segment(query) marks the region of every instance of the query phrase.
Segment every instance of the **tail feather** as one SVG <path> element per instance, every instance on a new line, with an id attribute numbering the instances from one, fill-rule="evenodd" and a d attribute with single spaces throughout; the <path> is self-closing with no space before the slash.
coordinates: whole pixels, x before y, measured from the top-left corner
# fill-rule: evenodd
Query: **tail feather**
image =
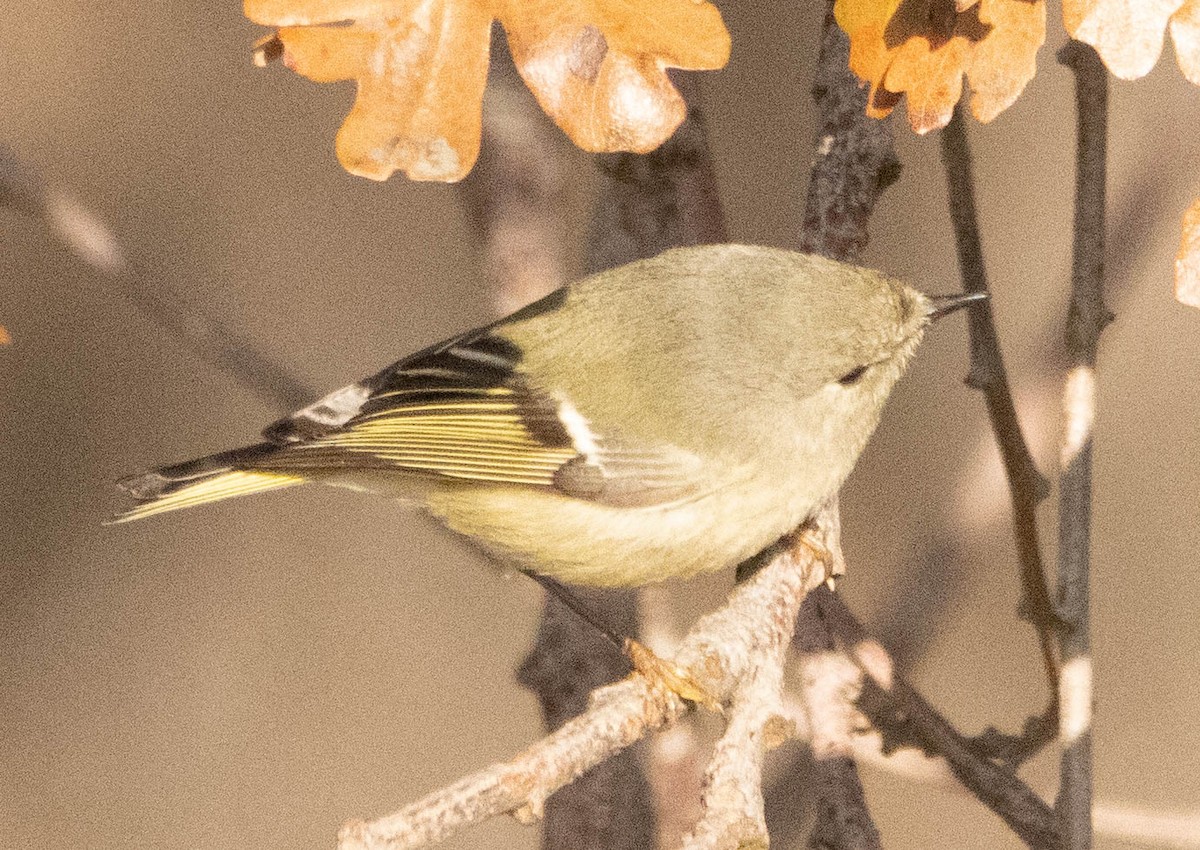
<path id="1" fill-rule="evenodd" d="M 198 505 L 300 484 L 307 480 L 304 476 L 243 468 L 278 449 L 270 443 L 235 450 L 140 474 L 119 481 L 118 485 L 139 502 L 132 509 L 113 518 L 106 524 L 118 524 Z"/>

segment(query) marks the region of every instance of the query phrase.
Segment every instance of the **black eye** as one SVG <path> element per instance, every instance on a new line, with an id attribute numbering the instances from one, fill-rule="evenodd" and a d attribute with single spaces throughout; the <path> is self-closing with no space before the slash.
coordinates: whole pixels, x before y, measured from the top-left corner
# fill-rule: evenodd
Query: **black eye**
<path id="1" fill-rule="evenodd" d="M 853 369 L 838 379 L 838 383 L 844 386 L 849 386 L 857 383 L 863 376 L 866 372 L 868 367 L 863 365 Z"/>

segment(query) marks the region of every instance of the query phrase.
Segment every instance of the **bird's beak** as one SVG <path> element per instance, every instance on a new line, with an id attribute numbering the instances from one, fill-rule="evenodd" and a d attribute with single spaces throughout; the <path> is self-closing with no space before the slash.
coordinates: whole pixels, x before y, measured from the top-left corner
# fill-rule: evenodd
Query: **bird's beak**
<path id="1" fill-rule="evenodd" d="M 987 291 L 929 297 L 932 307 L 928 314 L 929 321 L 933 322 L 961 308 L 970 306 L 975 303 L 987 301 L 991 296 Z"/>

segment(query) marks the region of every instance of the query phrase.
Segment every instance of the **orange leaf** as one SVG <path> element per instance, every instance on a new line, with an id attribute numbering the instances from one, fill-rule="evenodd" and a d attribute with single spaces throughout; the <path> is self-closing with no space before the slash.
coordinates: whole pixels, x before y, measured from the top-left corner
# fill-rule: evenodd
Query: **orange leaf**
<path id="1" fill-rule="evenodd" d="M 648 153 L 668 138 L 685 116 L 685 104 L 666 76 L 665 67 L 700 69 L 723 67 L 729 56 L 729 39 L 716 6 L 694 0 L 651 0 L 635 9 L 634 4 L 588 0 L 565 0 L 543 3 L 513 1 L 501 16 L 518 69 L 544 109 L 580 148 L 591 151 L 625 150 Z"/>
<path id="2" fill-rule="evenodd" d="M 993 27 L 989 35 L 976 45 L 967 74 L 974 93 L 971 105 L 973 115 L 981 122 L 988 123 L 1013 103 L 1036 73 L 1036 52 L 1045 39 L 1045 2 L 1018 1 L 985 3 L 979 13 L 982 24 Z"/>
<path id="3" fill-rule="evenodd" d="M 11 335 L 4 326 L 0 326 L 0 345 L 10 345 L 12 341 Z"/>
<path id="4" fill-rule="evenodd" d="M 1200 85 L 1200 0 L 1190 0 L 1171 17 L 1170 30 L 1174 44 L 1178 64 L 1186 79 L 1194 85 Z"/>
<path id="5" fill-rule="evenodd" d="M 885 117 L 902 97 L 907 94 L 909 121 L 915 131 L 921 134 L 946 125 L 961 95 L 964 73 L 973 90 L 972 111 L 978 120 L 988 122 L 1014 102 L 1036 71 L 1036 54 L 1045 38 L 1045 0 L 837 0 L 834 15 L 851 40 L 850 68 L 871 87 L 867 113 L 877 117 Z"/>
<path id="6" fill-rule="evenodd" d="M 257 22 L 277 27 L 285 65 L 317 82 L 353 79 L 358 83 L 357 101 L 337 137 L 338 159 L 350 172 L 382 181 L 399 169 L 413 179 L 454 181 L 466 175 L 474 164 L 480 143 L 482 93 L 486 81 L 491 23 L 497 18 L 504 24 L 518 69 L 548 113 L 580 147 L 593 151 L 652 150 L 668 138 L 684 117 L 684 102 L 666 77 L 665 68 L 716 69 L 728 60 L 729 38 L 716 8 L 703 0 L 646 0 L 645 5 L 619 0 L 245 0 L 246 15 Z"/>
<path id="7" fill-rule="evenodd" d="M 1181 246 L 1176 260 L 1175 293 L 1177 300 L 1186 305 L 1200 307 L 1200 198 L 1186 212 L 1183 219 Z"/>
<path id="8" fill-rule="evenodd" d="M 1064 23 L 1069 34 L 1074 38 L 1093 46 L 1111 72 L 1121 79 L 1135 79 L 1145 75 L 1157 62 L 1162 50 L 1164 33 L 1169 21 L 1185 6 L 1195 6 L 1198 0 L 1063 0 Z M 1188 62 L 1194 68 L 1197 62 L 1194 44 Z M 1194 9 L 1189 13 L 1194 24 L 1196 13 Z M 1180 64 L 1184 67 L 1184 59 L 1181 53 Z"/>

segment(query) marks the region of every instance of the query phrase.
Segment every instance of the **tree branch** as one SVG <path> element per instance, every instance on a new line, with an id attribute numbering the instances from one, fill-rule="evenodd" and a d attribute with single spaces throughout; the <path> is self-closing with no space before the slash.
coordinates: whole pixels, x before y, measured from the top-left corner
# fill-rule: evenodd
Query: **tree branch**
<path id="1" fill-rule="evenodd" d="M 818 789 L 817 818 L 807 846 L 813 850 L 881 850 L 880 836 L 866 806 L 865 796 L 853 757 L 854 717 L 853 703 L 861 682 L 861 672 L 848 670 L 840 653 L 835 653 L 836 645 L 828 623 L 811 593 L 801 609 L 794 645 L 800 654 L 799 663 L 803 672 L 800 692 L 810 729 L 810 746 L 814 760 L 812 782 Z"/>
<path id="2" fill-rule="evenodd" d="M 1060 735 L 1065 745 L 1057 807 L 1062 818 L 1067 848 L 1084 850 L 1092 845 L 1092 755 L 1091 722 L 1093 701 L 1089 625 L 1089 572 L 1092 488 L 1092 447 L 1096 400 L 1096 360 L 1099 335 L 1112 317 L 1103 303 L 1107 151 L 1107 72 L 1093 48 L 1072 40 L 1060 52 L 1057 58 L 1074 72 L 1076 83 L 1077 136 L 1076 143 L 1076 185 L 1072 285 L 1066 332 L 1069 365 L 1063 395 L 1064 424 L 1060 460 L 1059 541 L 1058 573 L 1059 611 L 1064 627 L 1061 637 L 1063 668 L 1060 677 Z"/>
<path id="3" fill-rule="evenodd" d="M 826 566 L 811 547 L 795 540 L 750 579 L 736 586 L 723 607 L 697 621 L 680 644 L 673 662 L 724 705 L 728 723 L 708 767 L 703 816 L 683 845 L 690 850 L 725 850 L 767 844 L 761 809 L 761 768 L 764 752 L 796 732 L 784 709 L 781 687 L 786 653 L 804 595 L 827 578 Z M 605 759 L 636 742 L 648 732 L 676 721 L 687 709 L 677 697 L 657 690 L 638 675 L 596 691 L 585 712 L 510 761 L 492 766 L 377 821 L 348 823 L 339 836 L 339 850 L 395 850 L 428 846 L 498 814 L 509 813 L 526 823 L 539 818 L 550 795 L 583 777 Z M 820 520 L 814 533 L 837 560 L 841 558 L 837 527 Z"/>
<path id="4" fill-rule="evenodd" d="M 799 237 L 799 249 L 844 261 L 854 261 L 865 247 L 869 238 L 867 224 L 880 195 L 899 177 L 900 165 L 894 151 L 890 124 L 865 116 L 866 91 L 848 68 L 850 42 L 833 17 L 833 5 L 830 1 L 826 9 L 820 53 L 812 93 L 821 118 L 813 164 L 811 168 L 802 228 Z"/>
<path id="5" fill-rule="evenodd" d="M 843 261 L 854 261 L 868 242 L 868 220 L 882 192 L 898 178 L 899 168 L 889 124 L 865 116 L 866 92 L 849 68 L 849 40 L 834 18 L 832 1 L 826 7 L 820 51 L 812 94 L 821 118 L 798 247 Z M 838 685 L 819 676 L 805 678 L 804 696 L 814 728 L 812 787 L 816 789 L 817 817 L 808 846 L 832 850 L 878 850 L 880 837 L 868 810 L 856 767 L 849 754 L 848 731 L 838 721 L 838 704 L 829 698 L 828 688 Z M 832 642 L 826 626 L 814 606 L 804 606 L 796 635 L 800 650 L 811 655 Z M 837 499 L 827 510 L 840 525 Z"/>
<path id="6" fill-rule="evenodd" d="M 1036 512 L 1038 504 L 1049 494 L 1048 483 L 1036 467 L 1021 428 L 1003 360 L 990 303 L 968 311 L 971 361 L 967 384 L 983 393 L 1009 483 L 1022 588 L 1022 612 L 1035 626 L 1050 687 L 1057 686 L 1058 665 L 1055 636 L 1059 624 L 1049 590 L 1040 549 Z M 943 162 L 946 170 L 949 202 L 964 289 L 969 292 L 989 291 L 977 220 L 971 157 L 960 104 L 940 136 Z"/>

